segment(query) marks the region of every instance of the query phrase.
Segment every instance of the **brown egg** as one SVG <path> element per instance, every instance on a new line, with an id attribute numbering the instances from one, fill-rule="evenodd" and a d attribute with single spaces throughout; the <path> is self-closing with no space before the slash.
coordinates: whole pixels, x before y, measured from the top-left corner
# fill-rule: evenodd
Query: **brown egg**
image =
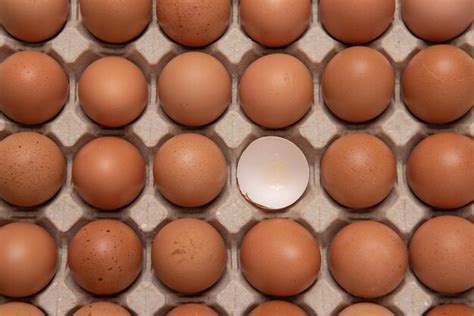
<path id="1" fill-rule="evenodd" d="M 406 248 L 402 240 L 395 231 L 381 223 L 373 221 L 361 221 L 350 224 L 339 231 L 332 241 L 329 250 L 329 268 L 333 277 L 342 288 L 352 295 L 365 298 L 373 298 L 383 296 L 388 294 L 398 287 L 404 278 L 408 263 L 408 257 Z"/>
<path id="2" fill-rule="evenodd" d="M 83 22 L 89 32 L 100 40 L 111 43 L 122 43 L 130 41 L 134 39 L 144 31 L 150 21 L 152 6 L 152 0 L 104 0 L 100 1 L 92 0 L 80 0 L 80 9 Z"/>
<path id="3" fill-rule="evenodd" d="M 68 0 L 44 0 L 40 1 L 34 0 L 2 0 L 0 3 L 0 23 L 8 33 L 20 40 L 28 42 L 41 42 L 50 39 L 58 33 L 66 22 L 68 15 Z"/>
<path id="4" fill-rule="evenodd" d="M 59 113 L 65 104 L 68 94 L 68 79 L 60 64 L 54 59 L 46 54 L 34 51 L 21 51 L 10 56 L 0 64 L 0 111 L 12 120 L 22 124 L 33 125 L 45 123 L 51 119 Z"/>
<path id="5" fill-rule="evenodd" d="M 175 136 L 164 143 L 157 152 L 154 160 L 153 171 L 156 186 L 162 195 L 171 202 L 182 207 L 197 207 L 202 206 L 210 202 L 216 198 L 224 188 L 227 178 L 227 164 L 224 155 L 220 149 L 213 141 L 206 137 L 198 134 L 187 133 Z"/>
<path id="6" fill-rule="evenodd" d="M 31 304 L 20 302 L 11 302 L 0 305 L 0 316 L 45 316 L 45 315 L 40 309 L 35 306 Z"/>
<path id="7" fill-rule="evenodd" d="M 458 208 L 470 203 L 474 200 L 474 141 L 469 137 L 459 134 L 447 132 L 449 133 L 440 133 L 429 136 L 416 145 L 409 156 L 406 167 L 406 173 L 408 184 L 415 194 L 424 202 L 434 207 L 447 209 Z"/>
<path id="8" fill-rule="evenodd" d="M 343 309 L 337 316 L 395 316 L 395 314 L 388 309 L 380 305 L 375 304 L 371 303 L 357 303 L 349 306 Z"/>
<path id="9" fill-rule="evenodd" d="M 436 45 L 425 48 L 415 55 L 409 62 L 402 73 L 401 80 L 403 97 L 406 105 L 411 112 L 418 118 L 428 123 L 439 124 L 448 123 L 460 118 L 469 111 L 474 103 L 474 62 L 470 56 L 465 52 L 457 47 L 446 45 Z"/>
<path id="10" fill-rule="evenodd" d="M 240 0 L 240 21 L 243 28 L 248 35 L 257 42 L 268 47 L 279 47 L 287 45 L 299 38 L 307 28 L 310 22 L 311 14 L 311 0 L 305 0 L 294 1 L 290 0 L 263 0 L 259 1 L 249 0 Z"/>
<path id="11" fill-rule="evenodd" d="M 229 0 L 189 0 L 185 1 L 167 0 L 157 0 L 156 9 L 158 22 L 164 33 L 179 44 L 191 47 L 199 47 L 207 45 L 215 41 L 224 33 L 228 26 L 231 12 L 231 5 Z"/>
<path id="12" fill-rule="evenodd" d="M 242 272 L 249 283 L 264 294 L 272 296 L 291 296 L 299 294 L 311 286 L 315 281 L 319 273 L 321 258 L 319 244 L 312 234 L 301 225 L 291 220 L 285 219 L 270 219 L 261 222 L 251 228 L 244 237 L 240 247 L 240 260 Z"/>
<path id="13" fill-rule="evenodd" d="M 20 222 L 15 222 L 6 225 L 0 228 L 0 294 L 13 297 L 24 297 L 33 295 L 37 293 L 47 286 L 54 276 L 56 272 L 57 262 L 57 250 L 55 241 L 49 233 L 43 228 L 35 224 Z"/>
<path id="14" fill-rule="evenodd" d="M 148 88 L 146 79 L 142 71 L 132 62 L 124 58 L 111 56 L 102 58 L 94 62 L 86 68 L 81 77 L 79 82 L 78 93 L 81 107 L 88 117 L 97 123 L 106 127 L 115 128 L 124 126 L 132 122 L 142 113 L 146 106 L 148 99 Z"/>
<path id="15" fill-rule="evenodd" d="M 427 313 L 426 316 L 470 316 L 474 315 L 474 308 L 467 305 L 461 304 L 443 304 L 445 305 L 440 305 L 434 308 Z"/>
<path id="16" fill-rule="evenodd" d="M 468 220 L 461 217 L 453 216 L 440 216 L 431 219 L 421 225 L 415 232 L 410 242 L 409 250 L 410 252 L 410 263 L 411 267 L 420 281 L 425 285 L 433 290 L 438 292 L 454 294 L 469 290 L 474 286 L 474 242 L 474 224 Z"/>
<path id="17" fill-rule="evenodd" d="M 137 278 L 142 268 L 143 258 L 143 247 L 139 237 L 129 226 L 117 220 L 107 219 L 102 219 L 93 221 L 82 227 L 70 242 L 68 250 L 68 266 L 75 282 L 84 289 L 96 295 L 112 295 L 121 292 L 130 286 Z"/>
<path id="18" fill-rule="evenodd" d="M 159 78 L 157 85 L 160 104 L 165 113 L 178 123 L 188 126 L 196 127 L 205 125 L 210 123 L 217 119 L 225 111 L 231 100 L 232 89 L 230 76 L 225 67 L 215 58 L 207 54 L 196 52 L 189 52 L 177 56 L 168 63 L 164 68 Z"/>
<path id="19" fill-rule="evenodd" d="M 131 316 L 131 313 L 129 312 L 123 307 L 117 304 L 103 301 L 104 302 L 97 302 L 86 305 L 81 308 L 74 313 L 73 316 Z"/>
<path id="20" fill-rule="evenodd" d="M 452 0 L 448 2 L 444 1 L 420 0 L 404 0 L 402 3 L 402 13 L 403 19 L 409 29 L 416 35 L 425 40 L 433 42 L 442 42 L 453 39 L 459 35 L 470 26 L 473 20 L 473 5 L 472 0 Z"/>
<path id="21" fill-rule="evenodd" d="M 247 68 L 241 78 L 239 88 L 240 105 L 248 117 L 257 124 L 267 128 L 276 129 L 288 127 L 301 119 L 309 110 L 311 106 L 313 98 L 313 82 L 311 73 L 307 67 L 300 61 L 296 58 L 290 55 L 277 53 L 264 56 L 258 59 Z"/>
<path id="22" fill-rule="evenodd" d="M 357 46 L 343 50 L 330 60 L 324 71 L 322 79 L 322 92 L 325 103 L 331 112 L 338 117 L 346 121 L 358 123 L 368 121 L 380 115 L 388 106 L 393 98 L 395 86 L 395 73 L 389 61 L 380 53 L 376 50 L 368 47 Z"/>
<path id="23" fill-rule="evenodd" d="M 209 307 L 205 305 L 199 304 L 184 304 L 175 308 L 165 315 L 170 316 L 218 316 L 218 313 Z"/>
<path id="24" fill-rule="evenodd" d="M 63 184 L 65 177 L 65 159 L 59 147 L 49 138 L 39 133 L 27 132 L 18 132 L 7 137 L 0 142 L 0 185 L 0 198 L 14 205 L 24 207 L 36 206 L 45 202 L 52 198 L 59 190 Z"/>
<path id="25" fill-rule="evenodd" d="M 319 0 L 319 13 L 321 22 L 328 33 L 338 40 L 350 44 L 361 44 L 369 42 L 377 38 L 385 32 L 392 22 L 395 10 L 395 0 L 367 0 L 363 1 L 357 0 Z"/>
<path id="26" fill-rule="evenodd" d="M 249 314 L 248 316 L 307 316 L 308 314 L 301 308 L 297 305 L 289 302 L 283 301 L 274 300 L 272 301 L 268 301 L 255 307 Z"/>
<path id="27" fill-rule="evenodd" d="M 206 290 L 218 281 L 224 271 L 226 262 L 226 249 L 224 241 L 222 237 L 216 229 L 205 221 L 191 218 L 183 218 L 174 221 L 168 224 L 161 229 L 153 240 L 152 251 L 151 255 L 153 268 L 160 282 L 172 289 L 178 292 L 185 293 L 197 293 Z"/>
<path id="28" fill-rule="evenodd" d="M 395 157 L 391 150 L 383 141 L 376 137 L 368 134 L 360 133 L 353 133 L 341 137 L 332 143 L 325 152 L 321 161 L 321 180 L 325 189 L 330 196 L 339 203 L 347 207 L 357 209 L 368 208 L 375 205 L 385 199 L 392 189 L 396 178 L 396 162 Z"/>
<path id="29" fill-rule="evenodd" d="M 116 137 L 99 137 L 86 144 L 78 153 L 74 159 L 72 171 L 72 180 L 76 191 L 82 199 L 94 207 L 105 210 L 113 210 L 126 206 L 136 199 L 142 190 L 145 184 L 146 168 L 144 159 L 140 152 L 134 145 L 123 139 Z"/>

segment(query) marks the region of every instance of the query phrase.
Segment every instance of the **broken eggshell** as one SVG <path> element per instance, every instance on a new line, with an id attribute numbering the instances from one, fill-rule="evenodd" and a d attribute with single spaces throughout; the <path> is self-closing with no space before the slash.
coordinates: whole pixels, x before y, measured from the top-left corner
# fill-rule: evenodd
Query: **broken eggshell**
<path id="1" fill-rule="evenodd" d="M 237 178 L 239 187 L 242 194 L 247 200 L 259 207 L 264 209 L 275 210 L 286 208 L 294 203 L 302 196 L 305 191 L 309 181 L 309 165 L 303 153 L 295 144 L 290 141 L 280 137 L 270 136 L 259 138 L 251 143 L 244 151 L 240 158 L 237 168 Z"/>

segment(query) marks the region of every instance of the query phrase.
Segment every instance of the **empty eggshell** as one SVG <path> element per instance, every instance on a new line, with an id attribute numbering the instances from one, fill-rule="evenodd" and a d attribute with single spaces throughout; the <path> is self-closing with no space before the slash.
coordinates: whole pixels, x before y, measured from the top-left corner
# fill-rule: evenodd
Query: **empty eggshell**
<path id="1" fill-rule="evenodd" d="M 205 305 L 201 304 L 195 304 L 189 303 L 191 304 L 184 304 L 177 307 L 176 307 L 169 312 L 168 311 L 167 316 L 218 316 L 217 312 L 211 308 Z"/>
<path id="2" fill-rule="evenodd" d="M 66 22 L 68 15 L 68 0 L 43 0 L 39 1 L 35 0 L 2 0 L 0 3 L 0 23 L 5 29 L 9 33 L 20 40 L 28 42 L 41 42 L 49 39 L 57 34 Z"/>
<path id="3" fill-rule="evenodd" d="M 257 42 L 268 47 L 280 47 L 290 44 L 303 34 L 309 24 L 311 15 L 311 0 L 300 0 L 296 1 L 292 0 L 262 0 L 258 1 L 252 0 L 240 0 L 240 21 L 243 28 L 248 35 Z"/>
<path id="4" fill-rule="evenodd" d="M 129 312 L 123 307 L 117 304 L 103 301 L 104 302 L 95 302 L 84 306 L 75 312 L 72 316 L 131 316 L 130 312 Z"/>
<path id="5" fill-rule="evenodd" d="M 430 310 L 426 315 L 427 316 L 473 316 L 474 314 L 474 307 L 462 304 L 444 304 L 436 307 Z"/>
<path id="6" fill-rule="evenodd" d="M 40 309 L 35 306 L 31 304 L 20 302 L 9 302 L 4 304 L 0 305 L 0 316 L 45 316 L 45 315 Z"/>
<path id="7" fill-rule="evenodd" d="M 383 306 L 371 303 L 357 303 L 349 306 L 343 309 L 337 316 L 395 316 L 395 314 L 385 307 Z"/>
<path id="8" fill-rule="evenodd" d="M 306 316 L 308 315 L 302 308 L 295 304 L 290 302 L 277 300 L 268 301 L 255 307 L 247 316 Z"/>
<path id="9" fill-rule="evenodd" d="M 246 199 L 260 207 L 266 209 L 275 210 L 284 208 L 289 206 L 296 202 L 304 193 L 308 184 L 309 178 L 309 165 L 302 151 L 292 142 L 280 137 L 269 136 L 267 137 L 262 137 L 252 142 L 244 151 L 239 160 L 237 168 L 237 178 L 239 187 L 242 194 Z"/>
<path id="10" fill-rule="evenodd" d="M 20 123 L 30 125 L 42 124 L 51 119 L 59 113 L 63 107 L 66 101 L 68 93 L 68 79 L 62 67 L 58 62 L 47 54 L 35 51 L 21 51 L 10 56 L 0 64 L 0 111 L 11 119 Z"/>

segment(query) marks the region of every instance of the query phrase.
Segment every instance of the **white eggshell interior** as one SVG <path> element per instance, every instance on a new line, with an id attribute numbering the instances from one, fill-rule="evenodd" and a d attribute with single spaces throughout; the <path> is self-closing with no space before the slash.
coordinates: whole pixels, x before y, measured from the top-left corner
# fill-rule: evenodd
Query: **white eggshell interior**
<path id="1" fill-rule="evenodd" d="M 237 179 L 240 190 L 244 197 L 261 208 L 274 210 L 285 208 L 293 204 L 303 195 L 307 187 L 309 179 L 309 165 L 303 153 L 295 144 L 288 140 L 280 137 L 270 136 L 259 138 L 251 143 L 244 151 L 240 158 L 237 168 Z"/>

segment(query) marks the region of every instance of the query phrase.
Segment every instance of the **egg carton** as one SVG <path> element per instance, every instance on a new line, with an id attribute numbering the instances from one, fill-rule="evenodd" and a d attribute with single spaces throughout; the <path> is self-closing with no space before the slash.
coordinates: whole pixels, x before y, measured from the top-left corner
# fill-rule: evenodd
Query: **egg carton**
<path id="1" fill-rule="evenodd" d="M 203 302 L 213 307 L 222 315 L 245 315 L 256 305 L 268 299 L 249 285 L 241 274 L 238 254 L 241 240 L 250 227 L 262 219 L 278 217 L 294 219 L 309 229 L 318 240 L 322 249 L 322 266 L 317 282 L 302 294 L 289 298 L 312 315 L 324 316 L 335 315 L 345 306 L 360 300 L 343 291 L 329 274 L 327 263 L 327 250 L 330 242 L 339 229 L 348 223 L 362 219 L 371 219 L 384 222 L 397 231 L 406 243 L 416 228 L 426 219 L 443 213 L 420 202 L 409 189 L 405 177 L 405 163 L 412 148 L 427 135 L 446 130 L 474 136 L 474 110 L 453 124 L 438 126 L 424 124 L 412 116 L 402 102 L 399 75 L 409 59 L 427 44 L 412 35 L 401 20 L 399 0 L 393 23 L 384 35 L 367 45 L 381 51 L 389 60 L 397 73 L 395 96 L 389 108 L 378 118 L 366 124 L 349 124 L 339 120 L 327 110 L 322 99 L 319 85 L 322 71 L 329 60 L 346 46 L 329 36 L 319 22 L 317 1 L 313 0 L 311 25 L 298 41 L 283 49 L 267 49 L 253 42 L 241 29 L 238 14 L 238 0 L 234 0 L 230 26 L 218 41 L 200 50 L 218 58 L 232 75 L 233 89 L 232 101 L 227 111 L 215 122 L 201 129 L 191 129 L 180 126 L 169 119 L 159 106 L 156 89 L 157 76 L 169 60 L 187 50 L 170 40 L 158 27 L 154 8 L 152 22 L 137 39 L 125 45 L 110 45 L 99 41 L 89 34 L 82 23 L 77 0 L 71 0 L 68 22 L 59 34 L 51 40 L 41 44 L 28 44 L 17 41 L 0 28 L 0 62 L 18 50 L 34 50 L 46 52 L 59 61 L 68 74 L 70 87 L 68 101 L 61 113 L 47 124 L 31 128 L 19 125 L 0 114 L 0 139 L 18 131 L 31 130 L 46 134 L 58 143 L 67 159 L 67 178 L 61 190 L 50 202 L 35 208 L 17 208 L 0 200 L 0 225 L 17 220 L 39 223 L 53 235 L 59 247 L 59 261 L 57 274 L 48 287 L 38 294 L 24 300 L 34 303 L 50 315 L 70 315 L 84 304 L 98 300 L 106 300 L 120 303 L 137 316 L 163 315 L 177 304 L 188 302 Z M 394 189 L 384 201 L 364 212 L 349 211 L 336 203 L 324 192 L 319 179 L 319 162 L 325 150 L 334 139 L 354 131 L 362 131 L 378 136 L 388 144 L 396 155 L 398 176 Z M 67 267 L 67 245 L 80 227 L 97 218 L 117 218 L 129 224 L 142 239 L 145 256 L 142 273 L 132 286 L 120 294 L 107 297 L 98 297 L 88 293 L 75 284 Z M 217 284 L 205 292 L 192 296 L 178 294 L 166 288 L 153 274 L 150 255 L 152 239 L 165 224 L 178 217 L 193 217 L 205 219 L 220 231 L 226 242 L 228 258 L 225 272 Z M 276 52 L 284 52 L 298 57 L 312 72 L 314 79 L 314 103 L 309 113 L 299 122 L 290 128 L 272 131 L 260 128 L 251 122 L 240 109 L 237 88 L 239 79 L 248 65 L 260 56 Z M 222 194 L 209 205 L 194 209 L 179 208 L 166 201 L 153 186 L 152 165 L 155 152 L 169 137 L 189 130 L 208 136 L 218 144 L 226 156 L 229 176 Z M 144 191 L 132 204 L 115 212 L 100 212 L 85 204 L 74 191 L 71 181 L 72 159 L 81 147 L 91 139 L 105 135 L 122 136 L 137 146 L 146 159 L 148 175 Z M 269 135 L 281 136 L 294 142 L 304 153 L 310 165 L 310 183 L 303 197 L 289 208 L 279 211 L 264 211 L 253 206 L 240 194 L 236 179 L 236 164 L 244 149 L 255 139 Z M 104 129 L 90 121 L 80 109 L 77 94 L 77 84 L 81 74 L 91 62 L 105 55 L 118 55 L 130 59 L 142 69 L 148 80 L 150 94 L 146 110 L 134 123 L 121 130 Z M 370 301 L 385 305 L 398 315 L 417 316 L 439 303 L 452 302 L 474 303 L 474 290 L 455 296 L 443 296 L 428 289 L 417 280 L 409 269 L 404 280 L 393 293 Z M 474 47 L 474 32 L 472 28 L 450 43 L 465 50 L 472 56 Z M 454 211 L 446 212 L 474 220 L 474 208 L 472 204 Z M 11 300 L 0 295 L 0 303 Z"/>

